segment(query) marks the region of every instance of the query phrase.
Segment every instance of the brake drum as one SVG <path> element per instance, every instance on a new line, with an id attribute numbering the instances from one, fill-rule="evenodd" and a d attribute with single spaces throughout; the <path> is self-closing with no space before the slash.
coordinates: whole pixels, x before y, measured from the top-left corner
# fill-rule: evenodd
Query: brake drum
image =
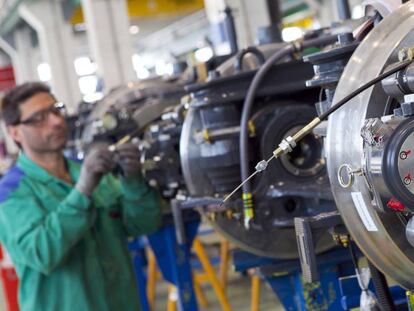
<path id="1" fill-rule="evenodd" d="M 364 150 L 364 141 L 360 135 L 366 119 L 377 118 L 383 116 L 388 96 L 379 83 L 354 98 L 330 117 L 328 123 L 328 133 L 326 142 L 328 173 L 336 204 L 352 237 L 364 254 L 383 272 L 405 287 L 410 289 L 414 288 L 414 248 L 409 244 L 405 235 L 405 225 L 397 213 L 378 208 L 372 201 L 372 188 L 366 177 L 370 172 L 363 174 L 353 174 L 353 182 L 347 187 L 342 187 L 338 179 L 338 172 L 345 164 L 349 171 L 363 171 L 366 160 Z M 414 5 L 411 1 L 389 15 L 376 27 L 371 32 L 359 46 L 348 63 L 342 76 L 335 94 L 333 105 L 359 87 L 384 72 L 388 66 L 398 60 L 398 53 L 401 48 L 409 47 L 414 45 Z"/>

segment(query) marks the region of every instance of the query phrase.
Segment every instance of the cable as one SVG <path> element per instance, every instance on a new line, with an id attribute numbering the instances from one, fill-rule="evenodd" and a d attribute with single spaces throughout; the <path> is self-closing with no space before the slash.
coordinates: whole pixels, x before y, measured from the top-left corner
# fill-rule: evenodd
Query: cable
<path id="1" fill-rule="evenodd" d="M 407 59 L 388 71 L 379 75 L 379 76 L 368 82 L 351 93 L 337 103 L 320 116 L 315 118 L 292 137 L 288 137 L 282 141 L 278 148 L 274 150 L 272 157 L 267 160 L 263 160 L 258 163 L 256 167 L 256 171 L 252 174 L 255 175 L 259 172 L 264 171 L 267 167 L 267 165 L 271 160 L 289 152 L 295 147 L 297 142 L 312 131 L 319 124 L 331 114 L 333 113 L 353 98 L 370 87 L 389 76 L 406 67 L 414 61 L 414 59 Z M 235 189 L 239 189 L 241 186 L 246 187 L 248 184 L 245 179 L 249 179 L 253 176 L 247 176 L 246 178 L 242 178 L 244 182 Z M 222 205 L 237 191 L 234 191 L 225 198 L 221 204 Z M 241 136 L 245 129 L 241 129 Z M 247 155 L 244 159 L 248 159 Z"/>
<path id="2" fill-rule="evenodd" d="M 348 95 L 320 116 L 319 119 L 322 120 L 326 119 L 327 117 L 341 107 L 350 100 L 354 97 L 358 95 L 365 90 L 372 86 L 391 75 L 403 69 L 413 62 L 413 60 L 409 59 L 402 62 L 394 68 L 386 72 L 381 74 L 377 77 L 367 83 L 354 91 Z"/>
<path id="3" fill-rule="evenodd" d="M 249 170 L 248 147 L 247 140 L 248 142 L 248 122 L 251 112 L 255 96 L 258 88 L 264 77 L 268 72 L 275 62 L 294 52 L 295 50 L 295 46 L 291 44 L 285 46 L 270 57 L 260 68 L 254 77 L 250 85 L 244 102 L 241 120 L 240 131 L 240 148 L 241 170 L 241 176 L 242 180 L 247 179 Z M 251 189 L 250 184 L 246 183 L 243 187 L 243 193 L 249 193 Z"/>
<path id="4" fill-rule="evenodd" d="M 275 63 L 283 59 L 283 58 L 296 52 L 302 51 L 308 47 L 321 46 L 333 43 L 337 41 L 337 35 L 327 35 L 317 38 L 294 42 L 283 47 L 275 53 L 259 68 L 252 81 L 247 92 L 243 107 L 240 128 L 240 162 L 241 178 L 244 182 L 237 189 L 243 186 L 243 201 L 245 209 L 245 217 L 248 213 L 250 218 L 253 216 L 253 204 L 251 190 L 251 185 L 249 175 L 249 165 L 248 142 L 248 124 L 255 97 L 258 89 L 263 79 Z M 245 225 L 248 226 L 247 224 L 249 220 L 245 218 Z"/>
<path id="5" fill-rule="evenodd" d="M 387 281 L 383 273 L 376 268 L 370 260 L 368 260 L 368 264 L 371 274 L 372 279 L 379 303 L 382 308 L 382 310 L 387 311 L 395 311 L 396 309 L 394 302 L 391 295 Z"/>
<path id="6" fill-rule="evenodd" d="M 351 258 L 354 268 L 355 272 L 356 270 L 358 274 L 359 273 L 358 260 L 358 259 L 355 253 L 353 246 L 353 241 L 351 240 L 349 240 L 349 249 Z"/>
<path id="7" fill-rule="evenodd" d="M 254 47 L 249 47 L 242 50 L 236 55 L 236 59 L 234 67 L 235 67 L 236 71 L 241 72 L 243 69 L 243 61 L 246 55 L 250 54 L 254 55 L 259 63 L 260 66 L 264 64 L 265 62 L 265 58 L 263 54 L 258 48 Z"/>

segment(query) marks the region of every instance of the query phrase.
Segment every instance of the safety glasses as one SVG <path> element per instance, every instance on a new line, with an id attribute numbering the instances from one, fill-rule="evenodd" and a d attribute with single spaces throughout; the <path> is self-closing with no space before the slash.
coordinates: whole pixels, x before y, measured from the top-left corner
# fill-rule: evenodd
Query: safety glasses
<path id="1" fill-rule="evenodd" d="M 55 103 L 49 107 L 39 111 L 24 120 L 20 120 L 16 125 L 22 124 L 26 125 L 39 126 L 45 123 L 47 120 L 50 114 L 52 114 L 56 116 L 65 117 L 66 117 L 67 113 L 65 104 L 61 102 L 57 102 Z"/>

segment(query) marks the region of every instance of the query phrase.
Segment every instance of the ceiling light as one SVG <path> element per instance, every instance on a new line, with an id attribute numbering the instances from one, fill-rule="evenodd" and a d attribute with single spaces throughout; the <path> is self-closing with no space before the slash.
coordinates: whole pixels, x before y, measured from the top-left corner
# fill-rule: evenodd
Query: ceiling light
<path id="1" fill-rule="evenodd" d="M 139 33 L 140 29 L 137 25 L 132 25 L 129 27 L 129 31 L 131 35 L 135 35 Z"/>

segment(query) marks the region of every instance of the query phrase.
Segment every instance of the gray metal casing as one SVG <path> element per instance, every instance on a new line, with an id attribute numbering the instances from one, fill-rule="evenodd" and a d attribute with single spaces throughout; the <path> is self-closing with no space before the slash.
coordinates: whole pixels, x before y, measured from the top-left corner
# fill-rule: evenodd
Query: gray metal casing
<path id="1" fill-rule="evenodd" d="M 337 206 L 349 231 L 360 248 L 379 269 L 407 288 L 414 289 L 414 249 L 407 241 L 405 237 L 405 227 L 394 213 L 384 213 L 375 209 L 370 200 L 370 194 L 368 186 L 363 176 L 356 176 L 354 184 L 346 190 L 340 186 L 337 177 L 338 168 L 345 163 L 356 169 L 364 167 L 364 154 L 363 141 L 360 135 L 360 131 L 366 119 L 382 116 L 387 98 L 380 83 L 354 98 L 346 105 L 330 116 L 328 125 L 327 146 L 327 157 L 328 171 L 332 189 Z M 410 2 L 388 16 L 376 27 L 372 31 L 357 49 L 346 67 L 338 86 L 334 99 L 334 104 L 368 81 L 378 76 L 390 64 L 397 61 L 397 53 L 400 48 L 414 45 L 414 4 Z M 358 203 L 366 206 L 365 215 L 371 222 L 373 231 L 369 231 L 363 222 L 350 193 L 359 193 L 363 202 Z"/>

